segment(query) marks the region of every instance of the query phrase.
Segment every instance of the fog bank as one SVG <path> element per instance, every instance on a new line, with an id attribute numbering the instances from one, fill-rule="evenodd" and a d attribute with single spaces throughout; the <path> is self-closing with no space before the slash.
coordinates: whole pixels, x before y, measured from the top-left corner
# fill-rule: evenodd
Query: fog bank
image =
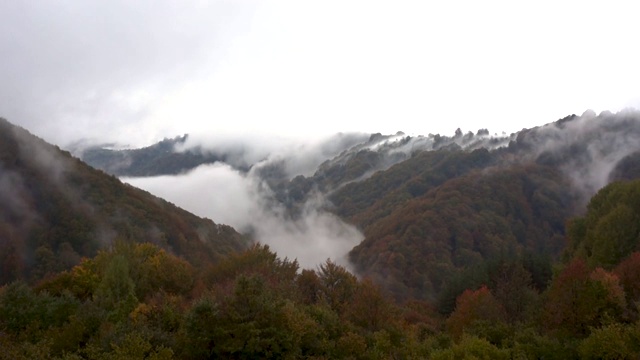
<path id="1" fill-rule="evenodd" d="M 231 225 L 239 231 L 253 235 L 255 240 L 268 245 L 281 256 L 298 260 L 302 267 L 313 268 L 329 258 L 340 264 L 348 266 L 346 256 L 347 252 L 360 242 L 364 237 L 356 228 L 343 222 L 332 214 L 322 210 L 323 199 L 320 195 L 306 202 L 300 217 L 294 220 L 287 216 L 285 209 L 272 198 L 272 193 L 266 184 L 251 173 L 243 174 L 226 164 L 217 163 L 212 165 L 203 165 L 186 174 L 175 176 L 164 176 L 144 178 L 122 178 L 125 182 L 148 191 L 200 216 L 212 219 L 216 222 Z"/>

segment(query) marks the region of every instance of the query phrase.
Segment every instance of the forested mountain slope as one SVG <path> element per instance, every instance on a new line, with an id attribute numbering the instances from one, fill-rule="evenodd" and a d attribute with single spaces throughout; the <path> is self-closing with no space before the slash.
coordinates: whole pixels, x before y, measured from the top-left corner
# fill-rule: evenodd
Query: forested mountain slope
<path id="1" fill-rule="evenodd" d="M 219 358 L 398 359 L 637 359 L 640 355 L 640 324 L 638 306 L 640 299 L 640 242 L 638 225 L 640 186 L 640 180 L 610 184 L 591 199 L 586 215 L 575 219 L 569 227 L 570 244 L 563 261 L 554 262 L 555 271 L 541 284 L 529 260 L 515 256 L 494 256 L 486 266 L 467 268 L 476 276 L 454 298 L 448 311 L 437 313 L 428 302 L 413 299 L 396 303 L 369 279 L 360 279 L 329 260 L 314 270 L 300 269 L 296 261 L 280 258 L 266 246 L 256 245 L 213 264 L 194 266 L 152 244 L 119 243 L 68 270 L 51 275 L 31 286 L 19 281 L 0 288 L 0 359 L 188 359 Z"/>
<path id="2" fill-rule="evenodd" d="M 359 272 L 374 277 L 394 291 L 400 297 L 430 298 L 439 294 L 457 272 L 500 257 L 516 257 L 526 253 L 556 257 L 564 247 L 563 233 L 564 227 L 563 221 L 569 216 L 573 198 L 564 191 L 566 182 L 559 174 L 549 169 L 535 165 L 489 171 L 475 170 L 434 187 L 423 195 L 410 198 L 386 212 L 384 205 L 376 205 L 353 218 L 364 223 L 366 239 L 351 251 L 351 258 Z M 392 202 L 391 198 L 385 198 L 381 203 Z"/>
<path id="3" fill-rule="evenodd" d="M 100 249 L 109 247 L 116 240 L 154 243 L 195 263 L 215 260 L 243 248 L 247 242 L 233 228 L 200 218 L 148 193 L 124 184 L 114 177 L 92 168 L 80 160 L 0 118 L 0 265 L 0 285 L 19 278 L 39 278 L 49 273 L 68 268 L 78 263 L 83 256 L 93 256 Z"/>
<path id="4" fill-rule="evenodd" d="M 557 259 L 565 245 L 564 223 L 571 217 L 582 212 L 589 198 L 599 189 L 613 179 L 633 179 L 637 171 L 637 155 L 640 150 L 640 114 L 634 111 L 625 111 L 617 114 L 605 113 L 598 115 L 588 112 L 581 116 L 573 115 L 541 127 L 524 130 L 512 136 L 507 146 L 495 148 L 464 149 L 455 142 L 435 150 L 415 150 L 408 159 L 359 180 L 339 183 L 325 192 L 333 212 L 362 229 L 365 240 L 351 251 L 350 257 L 360 275 L 371 276 L 401 298 L 413 297 L 433 299 L 449 292 L 453 279 L 463 275 L 466 269 L 481 266 L 499 256 L 537 258 L 540 267 L 549 268 L 551 259 Z M 290 193 L 306 188 L 310 193 L 328 183 L 326 176 L 335 172 L 325 167 L 309 178 L 294 179 L 290 185 Z M 357 151 L 349 159 L 356 162 L 363 154 Z M 541 268 L 530 271 L 546 272 Z"/>

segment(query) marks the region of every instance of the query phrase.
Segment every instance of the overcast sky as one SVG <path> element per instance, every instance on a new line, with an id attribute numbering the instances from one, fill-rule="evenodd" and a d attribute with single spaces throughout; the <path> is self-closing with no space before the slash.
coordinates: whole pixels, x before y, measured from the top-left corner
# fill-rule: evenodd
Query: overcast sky
<path id="1" fill-rule="evenodd" d="M 550 122 L 572 113 L 580 114 L 587 109 L 615 111 L 640 104 L 640 65 L 638 9 L 631 2 L 545 1 L 528 2 L 506 1 L 241 1 L 174 1 L 156 0 L 64 1 L 0 1 L 0 115 L 42 137 L 61 146 L 85 138 L 102 141 L 117 141 L 135 146 L 186 133 L 245 134 L 282 134 L 286 136 L 311 136 L 352 131 L 394 133 L 399 130 L 412 134 L 439 133 L 450 136 L 457 127 L 469 132 L 488 127 L 492 132 L 509 132 Z"/>

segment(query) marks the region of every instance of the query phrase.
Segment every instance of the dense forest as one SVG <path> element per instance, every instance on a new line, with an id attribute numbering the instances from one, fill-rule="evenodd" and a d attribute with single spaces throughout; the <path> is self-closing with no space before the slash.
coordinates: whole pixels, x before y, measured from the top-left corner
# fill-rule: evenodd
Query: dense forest
<path id="1" fill-rule="evenodd" d="M 4 287 L 0 288 L 0 359 L 199 359 L 203 358 L 412 359 L 632 359 L 640 357 L 640 186 L 638 178 L 638 113 L 603 114 L 569 118 L 493 141 L 483 132 L 419 138 L 371 136 L 369 141 L 323 163 L 315 174 L 284 179 L 276 166 L 263 168 L 274 191 L 274 197 L 287 205 L 292 217 L 308 197 L 319 191 L 327 195 L 326 209 L 361 229 L 366 238 L 349 253 L 355 273 L 329 260 L 314 269 L 301 269 L 295 259 L 282 258 L 265 245 L 253 244 L 231 228 L 202 219 L 93 168 L 3 120 L 0 135 L 1 174 L 0 257 Z"/>
<path id="2" fill-rule="evenodd" d="M 212 264 L 196 266 L 150 243 L 118 242 L 72 268 L 28 284 L 20 280 L 5 286 L 0 292 L 0 341 L 3 349 L 2 358 L 112 359 L 291 358 L 323 359 L 336 358 L 364 359 L 415 358 L 448 359 L 565 359 L 569 358 L 608 359 L 637 358 L 640 354 L 640 318 L 637 304 L 640 299 L 640 231 L 637 225 L 640 218 L 640 181 L 614 183 L 604 188 L 590 201 L 586 215 L 572 219 L 568 227 L 569 243 L 562 260 L 553 264 L 553 268 L 525 256 L 498 256 L 466 273 L 465 286 L 449 311 L 439 311 L 431 302 L 415 299 L 397 302 L 368 278 L 359 278 L 329 260 L 314 270 L 300 270 L 295 260 L 281 259 L 266 246 L 257 245 Z"/>
<path id="3" fill-rule="evenodd" d="M 467 288 L 466 273 L 478 274 L 498 258 L 521 258 L 532 266 L 536 264 L 546 269 L 535 276 L 540 288 L 548 281 L 551 267 L 560 257 L 567 244 L 565 226 L 566 220 L 583 213 L 591 196 L 612 180 L 629 180 L 638 178 L 640 142 L 640 113 L 629 111 L 616 114 L 604 113 L 597 115 L 587 112 L 582 116 L 568 116 L 553 123 L 498 138 L 487 137 L 487 132 L 480 130 L 477 134 L 457 132 L 453 137 L 435 136 L 413 138 L 402 136 L 399 141 L 357 148 L 323 164 L 313 176 L 292 178 L 281 197 L 296 205 L 304 202 L 305 196 L 321 189 L 328 198 L 327 208 L 363 231 L 365 239 L 348 254 L 359 275 L 370 277 L 400 300 L 416 298 L 435 302 L 441 311 L 450 311 L 458 295 Z M 411 150 L 398 154 L 398 148 Z"/>

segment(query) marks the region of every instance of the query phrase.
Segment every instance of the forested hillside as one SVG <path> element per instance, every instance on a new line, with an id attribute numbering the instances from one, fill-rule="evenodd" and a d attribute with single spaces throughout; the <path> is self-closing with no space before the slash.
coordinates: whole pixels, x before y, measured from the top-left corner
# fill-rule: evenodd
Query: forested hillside
<path id="1" fill-rule="evenodd" d="M 198 217 L 146 192 L 121 183 L 118 179 L 88 166 L 69 154 L 33 136 L 25 130 L 0 118 L 0 219 L 0 285 L 19 279 L 34 280 L 72 267 L 80 262 L 81 258 L 95 256 L 100 249 L 108 248 L 116 241 L 151 242 L 172 253 L 188 258 L 191 263 L 207 263 L 244 248 L 248 242 L 231 227 Z"/>
<path id="2" fill-rule="evenodd" d="M 640 114 L 632 110 L 616 114 L 587 112 L 581 116 L 572 115 L 549 124 L 492 140 L 486 138 L 486 132 L 463 135 L 460 131 L 452 138 L 437 136 L 422 138 L 401 137 L 398 141 L 355 149 L 325 163 L 313 176 L 293 178 L 285 194 L 292 203 L 304 203 L 305 196 L 321 190 L 330 200 L 326 207 L 364 232 L 365 239 L 349 253 L 358 274 L 373 278 L 400 299 L 419 298 L 438 302 L 441 311 L 450 311 L 454 300 L 468 284 L 480 281 L 466 278 L 477 276 L 479 268 L 485 268 L 498 258 L 518 258 L 528 263 L 529 271 L 536 274 L 539 287 L 543 287 L 550 275 L 551 262 L 558 259 L 565 246 L 565 221 L 583 212 L 588 199 L 611 180 L 637 178 L 637 155 L 640 150 Z M 398 148 L 412 149 L 406 158 L 387 168 L 379 166 L 383 159 L 392 159 Z"/>
<path id="3" fill-rule="evenodd" d="M 438 312 L 430 303 L 414 299 L 397 303 L 369 279 L 359 279 L 329 260 L 314 270 L 300 270 L 296 261 L 280 258 L 266 246 L 257 245 L 214 264 L 194 266 L 152 244 L 117 242 L 111 249 L 84 260 L 70 270 L 51 275 L 31 287 L 20 281 L 0 288 L 0 359 L 200 359 L 204 358 L 379 359 L 569 359 L 634 359 L 640 357 L 640 313 L 640 232 L 637 226 L 640 181 L 609 184 L 590 201 L 586 215 L 574 219 L 569 227 L 570 244 L 562 261 L 557 261 L 542 283 L 529 257 L 496 256 L 482 266 L 473 267 L 476 283 L 468 282 L 447 313 Z"/>

